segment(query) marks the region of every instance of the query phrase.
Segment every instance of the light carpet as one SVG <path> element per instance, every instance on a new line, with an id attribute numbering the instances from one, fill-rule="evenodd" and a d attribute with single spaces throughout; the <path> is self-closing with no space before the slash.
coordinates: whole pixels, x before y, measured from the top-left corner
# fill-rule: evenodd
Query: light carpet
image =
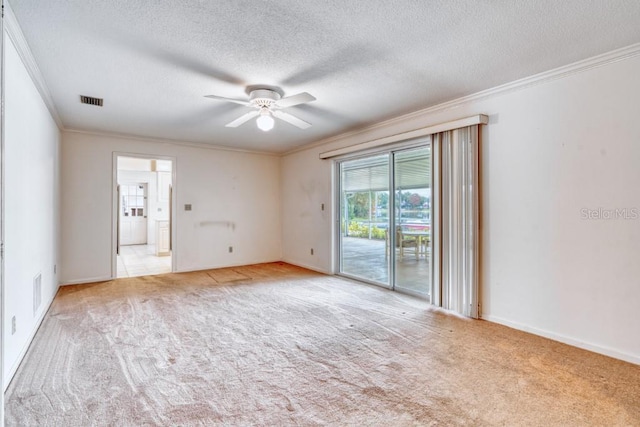
<path id="1" fill-rule="evenodd" d="M 423 300 L 337 277 L 323 275 L 282 263 L 276 263 L 198 272 L 120 279 L 104 283 L 62 287 L 6 394 L 6 423 L 10 426 L 195 426 L 230 425 L 282 426 L 293 425 L 315 426 L 544 425 L 640 425 L 640 367 L 483 321 L 466 320 L 433 308 Z"/>

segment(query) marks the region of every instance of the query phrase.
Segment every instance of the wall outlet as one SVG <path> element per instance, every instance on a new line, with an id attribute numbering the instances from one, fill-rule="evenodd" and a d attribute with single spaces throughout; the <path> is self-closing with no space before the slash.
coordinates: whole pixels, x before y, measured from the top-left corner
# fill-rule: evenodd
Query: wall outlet
<path id="1" fill-rule="evenodd" d="M 13 316 L 12 319 L 11 327 L 11 331 L 12 335 L 15 334 L 16 330 L 16 316 Z"/>
<path id="2" fill-rule="evenodd" d="M 310 253 L 312 255 L 314 255 L 314 250 L 315 249 L 311 248 Z"/>
<path id="3" fill-rule="evenodd" d="M 229 246 L 228 248 L 228 252 L 231 253 L 233 253 L 233 246 Z"/>
<path id="4" fill-rule="evenodd" d="M 187 211 L 191 211 L 192 209 L 192 204 L 185 204 L 184 206 L 184 210 Z"/>

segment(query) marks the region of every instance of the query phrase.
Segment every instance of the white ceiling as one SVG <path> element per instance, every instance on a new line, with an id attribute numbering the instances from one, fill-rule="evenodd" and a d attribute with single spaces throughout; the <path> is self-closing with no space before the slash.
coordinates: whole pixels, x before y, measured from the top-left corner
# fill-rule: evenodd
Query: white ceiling
<path id="1" fill-rule="evenodd" d="M 207 0 L 9 0 L 46 82 L 65 129 L 87 130 L 209 144 L 261 151 L 282 152 L 325 138 L 616 49 L 640 42 L 640 0 L 397 0 L 391 1 Z M 249 110 L 245 107 L 202 97 L 208 94 L 246 98 L 245 86 L 261 84 L 279 86 L 286 96 L 305 91 L 315 96 L 318 101 L 286 110 L 314 125 L 305 131 L 280 121 L 270 133 L 260 132 L 252 121 L 238 128 L 227 128 L 223 125 Z M 79 104 L 80 94 L 104 98 L 103 108 Z"/>

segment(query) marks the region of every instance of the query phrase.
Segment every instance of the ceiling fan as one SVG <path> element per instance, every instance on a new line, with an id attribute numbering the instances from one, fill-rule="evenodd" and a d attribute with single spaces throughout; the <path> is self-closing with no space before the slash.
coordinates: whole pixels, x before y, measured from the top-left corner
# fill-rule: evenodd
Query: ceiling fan
<path id="1" fill-rule="evenodd" d="M 305 129 L 310 128 L 311 124 L 291 114 L 281 111 L 282 109 L 310 102 L 316 100 L 316 98 L 305 92 L 282 98 L 281 93 L 273 89 L 267 88 L 249 90 L 249 99 L 245 100 L 214 95 L 207 95 L 206 98 L 216 99 L 236 103 L 254 108 L 255 110 L 245 114 L 225 125 L 227 127 L 235 128 L 245 123 L 255 117 L 257 117 L 256 123 L 258 128 L 264 131 L 270 131 L 274 126 L 274 117 L 280 119 L 301 129 Z"/>

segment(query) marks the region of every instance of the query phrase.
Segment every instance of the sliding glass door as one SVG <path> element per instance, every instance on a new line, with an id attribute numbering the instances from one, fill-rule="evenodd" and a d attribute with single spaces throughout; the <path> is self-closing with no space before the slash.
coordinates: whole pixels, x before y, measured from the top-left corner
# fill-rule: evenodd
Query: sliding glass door
<path id="1" fill-rule="evenodd" d="M 390 286 L 389 252 L 387 234 L 389 226 L 389 154 L 384 154 L 365 158 L 341 162 L 340 167 L 340 267 L 341 273 L 386 286 Z"/>
<path id="2" fill-rule="evenodd" d="M 431 266 L 431 150 L 427 140 L 415 148 L 390 151 L 356 159 L 339 162 L 340 233 L 339 244 L 339 262 L 341 274 L 390 288 L 426 297 L 430 296 L 432 271 Z"/>
<path id="3" fill-rule="evenodd" d="M 423 295 L 429 295 L 431 280 L 431 184 L 431 156 L 430 147 L 421 147 L 417 149 L 400 151 L 393 153 L 394 165 L 394 184 L 395 204 L 394 227 L 396 231 L 395 272 L 394 288 L 408 292 Z"/>

